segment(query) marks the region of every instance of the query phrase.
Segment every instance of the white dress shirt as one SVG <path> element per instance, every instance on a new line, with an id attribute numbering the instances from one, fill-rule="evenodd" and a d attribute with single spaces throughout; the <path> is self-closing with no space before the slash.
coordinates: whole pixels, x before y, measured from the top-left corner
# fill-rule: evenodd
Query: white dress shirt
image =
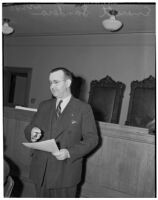
<path id="1" fill-rule="evenodd" d="M 72 95 L 69 95 L 69 96 L 63 99 L 58 99 L 57 98 L 56 105 L 57 108 L 58 103 L 62 100 L 62 102 L 60 106 L 61 108 L 61 114 L 69 102 L 71 98 Z"/>

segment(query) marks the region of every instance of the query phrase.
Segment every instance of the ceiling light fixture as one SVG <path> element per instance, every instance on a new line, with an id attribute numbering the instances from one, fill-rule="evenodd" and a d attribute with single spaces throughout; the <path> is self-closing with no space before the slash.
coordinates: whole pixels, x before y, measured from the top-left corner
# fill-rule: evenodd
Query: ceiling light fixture
<path id="1" fill-rule="evenodd" d="M 2 30 L 3 34 L 8 35 L 12 33 L 13 33 L 14 29 L 9 25 L 10 20 L 5 18 L 3 21 L 5 21 L 3 23 Z"/>
<path id="2" fill-rule="evenodd" d="M 116 19 L 116 15 L 119 13 L 115 10 L 111 10 L 109 11 L 110 17 L 109 19 L 104 19 L 106 20 L 102 21 L 102 23 L 105 29 L 106 29 L 112 32 L 120 30 L 122 28 L 123 24 L 122 22 Z"/>

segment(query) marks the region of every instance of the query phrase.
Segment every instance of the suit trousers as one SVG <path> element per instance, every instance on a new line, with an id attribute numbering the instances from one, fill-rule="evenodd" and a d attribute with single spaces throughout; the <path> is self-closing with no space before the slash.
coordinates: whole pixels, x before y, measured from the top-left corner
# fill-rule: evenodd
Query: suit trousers
<path id="1" fill-rule="evenodd" d="M 52 197 L 57 198 L 75 198 L 76 196 L 76 190 L 77 186 L 62 188 L 52 189 L 48 189 L 44 186 L 38 187 L 40 186 L 35 185 L 36 193 L 36 197 L 39 198 L 37 197 L 41 198 L 43 197 L 48 198 Z"/>

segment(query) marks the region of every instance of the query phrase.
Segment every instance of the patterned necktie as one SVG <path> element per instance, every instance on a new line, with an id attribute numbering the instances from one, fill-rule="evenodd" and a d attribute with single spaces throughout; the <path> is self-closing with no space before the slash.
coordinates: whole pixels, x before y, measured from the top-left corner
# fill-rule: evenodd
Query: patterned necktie
<path id="1" fill-rule="evenodd" d="M 59 118 L 61 114 L 61 103 L 64 101 L 60 100 L 57 106 L 56 110 L 57 118 Z"/>

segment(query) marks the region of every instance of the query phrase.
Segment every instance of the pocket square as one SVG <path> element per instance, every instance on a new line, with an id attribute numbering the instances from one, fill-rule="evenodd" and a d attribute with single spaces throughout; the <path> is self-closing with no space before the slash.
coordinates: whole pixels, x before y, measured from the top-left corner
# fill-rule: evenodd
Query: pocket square
<path id="1" fill-rule="evenodd" d="M 76 124 L 78 122 L 74 120 L 73 119 L 72 124 Z"/>

